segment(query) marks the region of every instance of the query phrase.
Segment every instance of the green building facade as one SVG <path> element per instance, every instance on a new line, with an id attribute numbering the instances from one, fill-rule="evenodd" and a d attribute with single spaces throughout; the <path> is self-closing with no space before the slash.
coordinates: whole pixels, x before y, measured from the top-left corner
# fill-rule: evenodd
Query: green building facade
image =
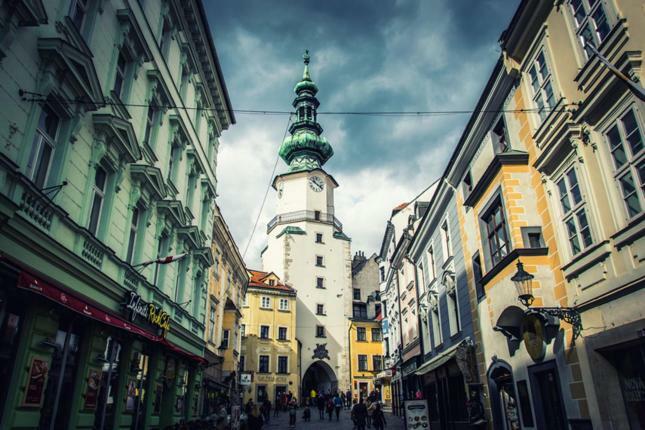
<path id="1" fill-rule="evenodd" d="M 211 264 L 212 213 L 216 194 L 216 161 L 219 134 L 235 122 L 201 0 L 139 2 L 135 0 L 19 0 L 0 3 L 0 198 L 0 429 L 156 429 L 197 417 L 200 413 L 204 357 L 204 332 L 206 293 Z"/>

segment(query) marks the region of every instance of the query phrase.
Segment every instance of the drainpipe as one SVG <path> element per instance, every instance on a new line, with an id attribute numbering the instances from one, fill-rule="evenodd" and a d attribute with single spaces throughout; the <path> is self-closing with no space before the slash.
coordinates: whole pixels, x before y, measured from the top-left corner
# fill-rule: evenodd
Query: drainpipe
<path id="1" fill-rule="evenodd" d="M 49 427 L 50 430 L 55 430 L 55 425 L 58 411 L 63 380 L 65 374 L 65 370 L 69 353 L 69 346 L 70 340 L 72 335 L 71 332 L 73 328 L 73 320 L 70 322 L 66 332 L 63 349 L 63 353 L 61 361 L 61 368 L 59 376 L 57 382 L 55 395 L 51 419 Z"/>

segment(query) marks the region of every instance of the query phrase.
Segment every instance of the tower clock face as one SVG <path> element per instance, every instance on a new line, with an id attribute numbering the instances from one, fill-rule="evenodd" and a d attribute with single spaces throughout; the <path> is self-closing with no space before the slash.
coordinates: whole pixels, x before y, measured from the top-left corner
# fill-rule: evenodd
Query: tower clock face
<path id="1" fill-rule="evenodd" d="M 323 179 L 318 176 L 311 176 L 309 179 L 309 185 L 312 190 L 316 192 L 318 192 L 322 191 L 324 187 L 324 183 Z"/>

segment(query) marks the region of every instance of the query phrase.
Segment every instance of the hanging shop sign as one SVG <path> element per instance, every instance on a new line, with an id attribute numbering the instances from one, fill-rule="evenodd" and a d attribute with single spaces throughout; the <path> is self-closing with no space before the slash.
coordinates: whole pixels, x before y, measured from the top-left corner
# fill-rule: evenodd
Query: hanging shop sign
<path id="1" fill-rule="evenodd" d="M 98 370 L 91 368 L 88 372 L 87 385 L 85 394 L 84 399 L 84 410 L 95 410 L 97 406 L 98 400 L 98 396 L 101 380 L 101 376 Z"/>
<path id="2" fill-rule="evenodd" d="M 251 385 L 252 379 L 252 375 L 249 373 L 241 373 L 240 376 L 240 385 L 244 386 L 248 386 Z"/>
<path id="3" fill-rule="evenodd" d="M 25 392 L 25 397 L 23 402 L 23 406 L 32 407 L 41 407 L 42 405 L 43 394 L 47 379 L 49 370 L 49 365 L 47 360 L 43 358 L 33 357 L 31 362 L 28 381 L 27 382 L 27 386 Z"/>
<path id="4" fill-rule="evenodd" d="M 130 291 L 126 296 L 125 306 L 130 313 L 130 321 L 134 323 L 138 317 L 142 318 L 148 323 L 161 331 L 163 336 L 170 328 L 170 315 L 161 308 L 151 303 L 145 302 L 135 291 Z"/>
<path id="5" fill-rule="evenodd" d="M 544 358 L 546 351 L 545 328 L 543 319 L 538 314 L 530 314 L 525 316 L 522 322 L 521 331 L 526 350 L 531 358 L 535 362 L 541 362 Z"/>

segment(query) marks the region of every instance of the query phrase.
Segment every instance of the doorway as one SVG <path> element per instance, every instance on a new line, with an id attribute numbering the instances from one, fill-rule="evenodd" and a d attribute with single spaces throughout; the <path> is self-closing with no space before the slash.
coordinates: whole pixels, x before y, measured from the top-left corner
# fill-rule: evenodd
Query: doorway
<path id="1" fill-rule="evenodd" d="M 304 374 L 302 381 L 302 398 L 306 398 L 312 389 L 319 393 L 325 394 L 330 392 L 332 393 L 336 391 L 338 386 L 338 382 L 334 372 L 328 364 L 321 360 L 318 360 L 310 365 Z"/>
<path id="2" fill-rule="evenodd" d="M 502 360 L 498 360 L 491 365 L 488 371 L 488 377 L 489 387 L 493 417 L 493 421 L 497 423 L 500 430 L 520 430 L 521 426 L 519 417 L 518 400 L 516 393 L 513 375 L 511 366 Z"/>
<path id="3" fill-rule="evenodd" d="M 71 390 L 74 385 L 79 357 L 80 341 L 80 321 L 73 321 L 72 318 L 61 317 L 55 340 L 52 345 L 53 351 L 48 381 L 42 406 L 39 427 L 40 429 L 67 428 L 69 423 L 71 405 L 75 394 Z"/>
<path id="4" fill-rule="evenodd" d="M 567 418 L 562 397 L 559 378 L 555 361 L 551 361 L 537 365 L 528 368 L 535 407 L 537 425 L 539 429 L 560 430 L 564 430 L 568 429 Z"/>

